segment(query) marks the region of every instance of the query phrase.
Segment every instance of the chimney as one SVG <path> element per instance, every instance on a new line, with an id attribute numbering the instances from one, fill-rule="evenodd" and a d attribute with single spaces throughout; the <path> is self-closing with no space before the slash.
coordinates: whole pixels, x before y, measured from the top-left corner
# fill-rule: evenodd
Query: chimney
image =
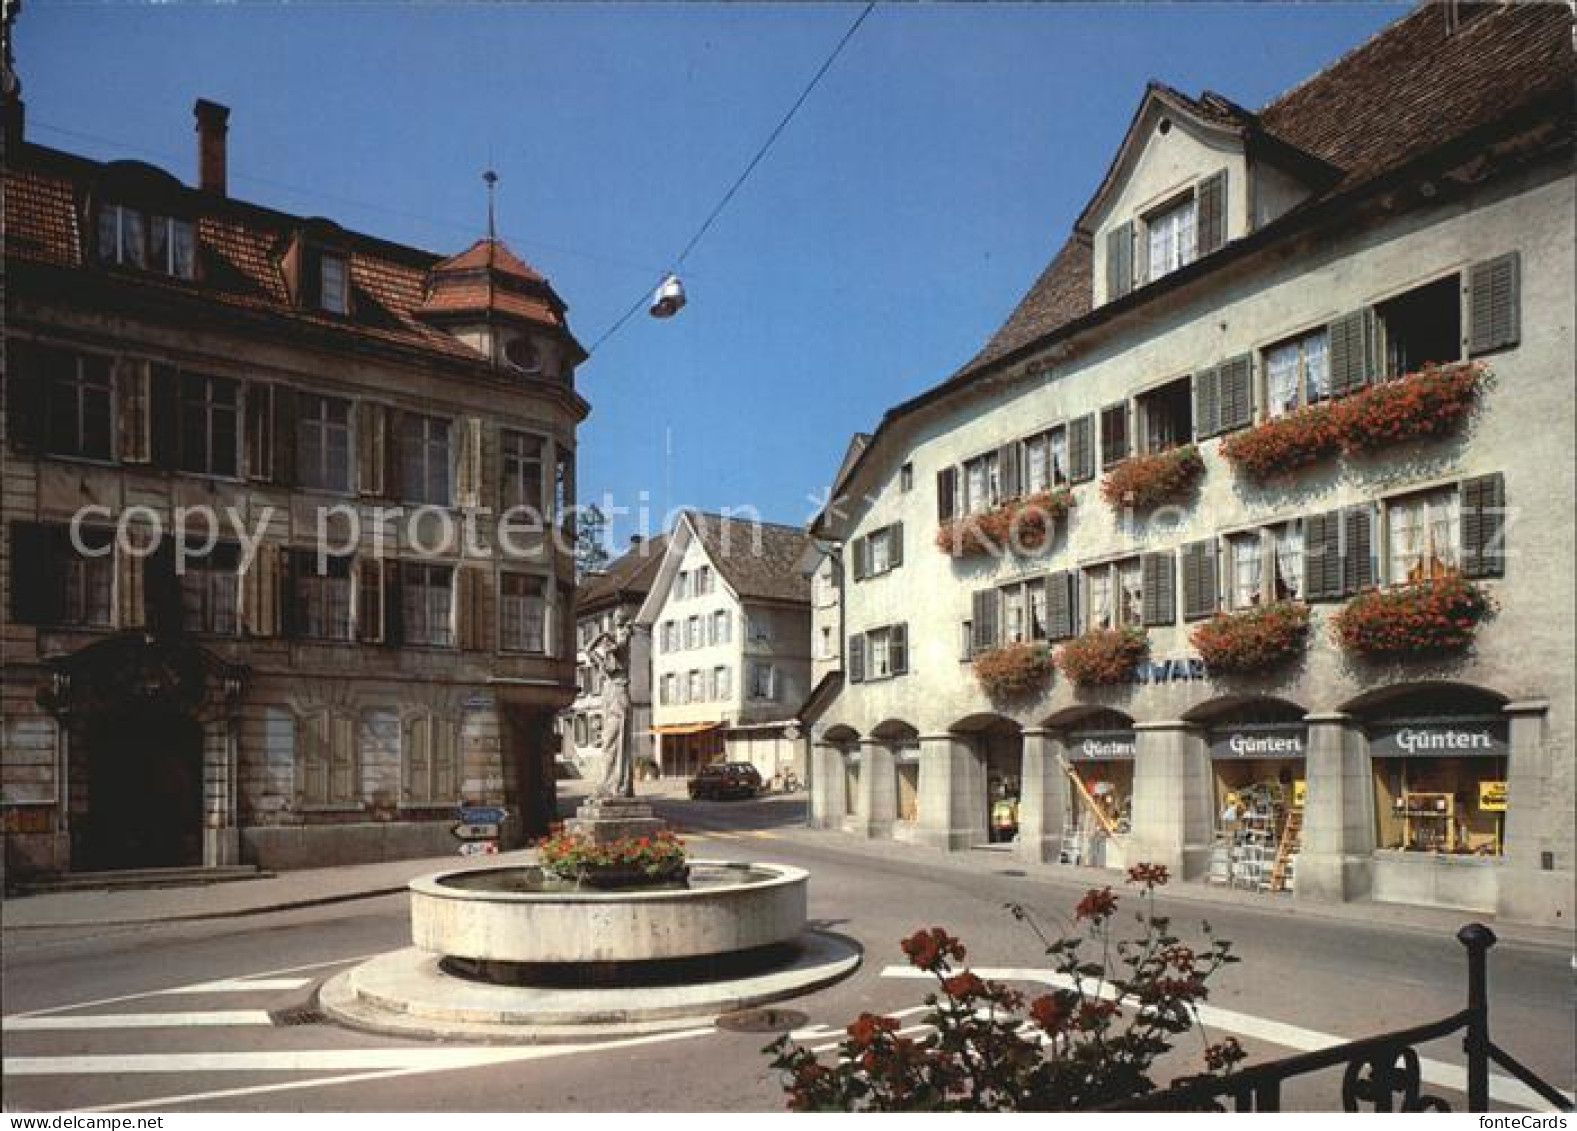
<path id="1" fill-rule="evenodd" d="M 198 136 L 198 183 L 200 188 L 222 196 L 227 194 L 227 141 L 229 108 L 205 99 L 198 99 L 193 108 Z"/>

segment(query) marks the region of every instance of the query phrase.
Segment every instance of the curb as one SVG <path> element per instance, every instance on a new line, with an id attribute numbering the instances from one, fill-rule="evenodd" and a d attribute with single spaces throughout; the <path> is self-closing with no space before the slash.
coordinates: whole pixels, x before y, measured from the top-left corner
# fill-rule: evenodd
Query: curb
<path id="1" fill-rule="evenodd" d="M 407 882 L 397 886 L 373 889 L 242 908 L 125 919 L 85 919 L 5 925 L 5 932 L 104 927 L 156 926 L 161 924 L 191 922 L 214 919 L 227 919 L 309 908 L 403 893 L 409 890 Z"/>

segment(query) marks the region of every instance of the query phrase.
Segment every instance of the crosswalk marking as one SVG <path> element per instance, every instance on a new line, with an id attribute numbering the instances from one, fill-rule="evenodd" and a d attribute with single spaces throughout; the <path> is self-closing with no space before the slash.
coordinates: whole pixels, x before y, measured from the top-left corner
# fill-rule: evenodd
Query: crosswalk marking
<path id="1" fill-rule="evenodd" d="M 311 983 L 311 978 L 238 978 L 220 980 L 179 987 L 160 992 L 173 994 L 243 993 L 288 991 L 303 988 Z"/>
<path id="2" fill-rule="evenodd" d="M 5 1019 L 4 1028 L 10 1032 L 33 1031 L 62 1031 L 194 1027 L 267 1026 L 273 1024 L 269 1012 L 262 1010 L 231 1010 L 227 1011 L 140 1013 L 127 1014 L 26 1016 Z"/>

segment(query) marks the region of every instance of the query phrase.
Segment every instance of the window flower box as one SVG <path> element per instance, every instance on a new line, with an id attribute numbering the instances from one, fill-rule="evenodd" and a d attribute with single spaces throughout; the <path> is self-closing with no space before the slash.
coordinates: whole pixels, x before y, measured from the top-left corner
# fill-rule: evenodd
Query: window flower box
<path id="1" fill-rule="evenodd" d="M 682 841 L 669 831 L 663 830 L 651 836 L 624 838 L 598 843 L 588 836 L 559 831 L 539 844 L 539 863 L 544 871 L 560 879 L 592 887 L 614 888 L 646 885 L 682 880 L 687 873 L 686 850 Z"/>
<path id="2" fill-rule="evenodd" d="M 1336 453 L 1342 447 L 1334 404 L 1323 401 L 1271 419 L 1259 425 L 1228 435 L 1221 444 L 1220 453 L 1239 472 L 1256 482 L 1318 462 Z"/>
<path id="3" fill-rule="evenodd" d="M 1094 629 L 1064 643 L 1056 654 L 1056 665 L 1071 682 L 1080 687 L 1114 685 L 1131 681 L 1138 666 L 1149 657 L 1149 642 L 1147 632 L 1132 626 L 1115 629 Z"/>
<path id="4" fill-rule="evenodd" d="M 1311 613 L 1306 605 L 1283 601 L 1239 611 L 1219 613 L 1197 626 L 1189 637 L 1211 674 L 1254 673 L 1272 668 L 1292 658 L 1305 648 Z"/>
<path id="5" fill-rule="evenodd" d="M 939 551 L 956 558 L 1016 551 L 1038 550 L 1051 540 L 1055 522 L 1065 519 L 1074 502 L 1070 488 L 1062 487 L 1017 499 L 988 512 L 960 516 L 939 526 L 935 541 Z"/>
<path id="6" fill-rule="evenodd" d="M 1466 647 L 1474 637 L 1477 626 L 1493 612 L 1493 602 L 1479 586 L 1457 574 L 1448 574 L 1389 589 L 1366 590 L 1353 598 L 1333 617 L 1332 632 L 1339 644 L 1351 654 L 1381 658 L 1454 651 Z"/>
<path id="7" fill-rule="evenodd" d="M 1159 453 L 1135 456 L 1122 460 L 1108 471 L 1101 484 L 1101 493 L 1104 500 L 1113 507 L 1131 507 L 1144 510 L 1185 498 L 1205 471 L 1205 466 L 1196 446 L 1188 444 Z"/>
<path id="8" fill-rule="evenodd" d="M 1010 644 L 979 653 L 973 659 L 974 673 L 983 690 L 994 700 L 1021 698 L 1044 689 L 1051 676 L 1053 665 L 1049 648 L 1045 644 L 1023 642 Z"/>

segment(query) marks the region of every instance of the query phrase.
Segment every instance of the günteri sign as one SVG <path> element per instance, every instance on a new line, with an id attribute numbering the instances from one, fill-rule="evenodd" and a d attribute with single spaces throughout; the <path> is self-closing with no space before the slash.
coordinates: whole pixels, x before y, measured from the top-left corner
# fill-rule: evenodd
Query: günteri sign
<path id="1" fill-rule="evenodd" d="M 1371 727 L 1369 735 L 1370 752 L 1373 757 L 1435 757 L 1470 756 L 1503 757 L 1509 753 L 1508 724 L 1502 720 L 1451 722 L 1402 722 Z"/>

